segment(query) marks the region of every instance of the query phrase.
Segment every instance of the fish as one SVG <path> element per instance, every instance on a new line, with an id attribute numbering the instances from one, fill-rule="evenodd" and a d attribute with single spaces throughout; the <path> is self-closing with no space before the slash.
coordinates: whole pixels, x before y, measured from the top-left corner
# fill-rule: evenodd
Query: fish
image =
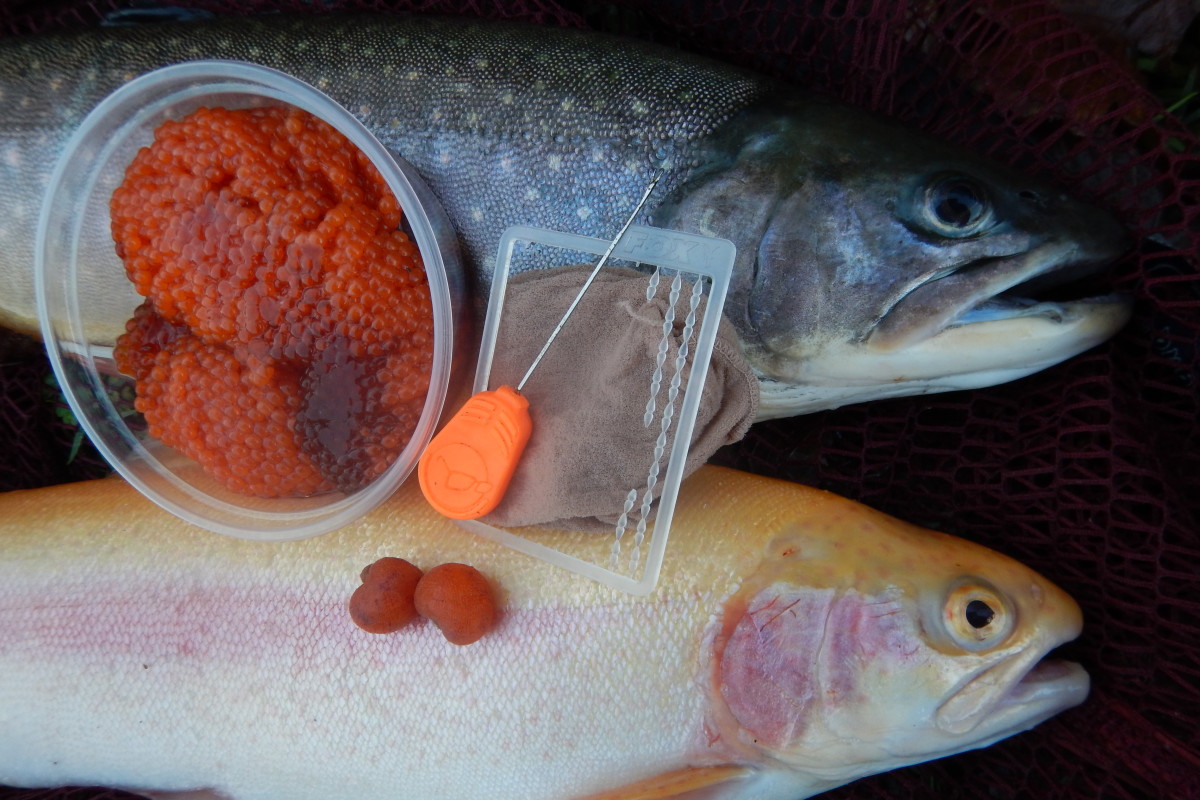
<path id="1" fill-rule="evenodd" d="M 664 175 L 641 220 L 655 226 L 730 239 L 738 251 L 725 312 L 760 383 L 759 419 L 783 417 L 887 397 L 982 387 L 1024 377 L 1109 339 L 1130 317 L 1129 299 L 1112 294 L 1053 300 L 1046 292 L 1111 263 L 1130 241 L 1114 217 L 1059 190 L 883 118 L 835 103 L 762 75 L 647 43 L 587 32 L 422 16 L 369 15 L 291 19 L 280 17 L 134 25 L 75 33 L 0 39 L 0 95 L 7 111 L 0 125 L 0 272 L 8 290 L 0 301 L 0 322 L 17 330 L 37 331 L 32 270 L 36 218 L 49 175 L 67 137 L 96 103 L 131 78 L 167 64 L 203 58 L 246 60 L 285 71 L 322 90 L 350 111 L 422 178 L 442 204 L 456 232 L 477 305 L 486 294 L 501 232 L 516 223 L 610 239 L 653 174 Z M 114 339 L 123 328 L 124 317 L 98 320 Z M 102 302 L 86 310 L 95 319 Z"/>
<path id="2" fill-rule="evenodd" d="M 475 536 L 432 511 L 410 481 L 381 508 L 333 534 L 287 543 L 254 542 L 203 532 L 160 509 L 117 478 L 0 494 L 0 756 L 0 784 L 21 787 L 98 785 L 148 793 L 197 791 L 235 800 L 416 798 L 619 799 L 692 797 L 798 800 L 873 773 L 989 745 L 1082 702 L 1090 691 L 1087 671 L 1049 653 L 1081 634 L 1081 609 L 1067 593 L 1019 562 L 968 540 L 914 526 L 827 491 L 708 465 L 685 481 L 661 583 L 648 597 L 628 595 Z M 354 626 L 346 608 L 363 567 L 384 556 L 403 557 L 426 571 L 440 562 L 471 564 L 492 582 L 499 607 L 497 627 L 473 645 L 453 646 L 426 620 L 384 636 Z"/>

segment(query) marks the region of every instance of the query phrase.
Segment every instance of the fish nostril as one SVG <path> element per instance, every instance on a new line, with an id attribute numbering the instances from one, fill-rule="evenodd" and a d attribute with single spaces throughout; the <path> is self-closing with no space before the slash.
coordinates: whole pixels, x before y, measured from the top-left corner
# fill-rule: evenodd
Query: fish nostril
<path id="1" fill-rule="evenodd" d="M 1042 209 L 1046 204 L 1046 199 L 1044 195 L 1034 190 L 1026 189 L 1018 193 L 1019 198 L 1029 204 Z"/>

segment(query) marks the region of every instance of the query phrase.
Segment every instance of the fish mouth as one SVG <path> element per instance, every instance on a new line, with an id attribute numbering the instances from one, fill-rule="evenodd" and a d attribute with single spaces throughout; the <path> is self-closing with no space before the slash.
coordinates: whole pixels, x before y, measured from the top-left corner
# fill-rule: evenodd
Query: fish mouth
<path id="1" fill-rule="evenodd" d="M 947 700 L 938 710 L 935 719 L 939 729 L 957 736 L 970 732 L 987 741 L 994 741 L 1030 728 L 1064 710 L 1082 704 L 1090 691 L 1090 678 L 1082 666 L 1074 662 L 1046 657 L 1020 659 L 995 666 L 978 675 Z"/>
<path id="2" fill-rule="evenodd" d="M 907 395 L 974 389 L 1008 382 L 1033 374 L 1081 353 L 1111 338 L 1131 318 L 1132 299 L 1111 294 L 1059 300 L 1093 279 L 1121 251 L 1109 247 L 1086 249 L 1078 243 L 1051 242 L 1011 255 L 978 259 L 928 276 L 897 300 L 861 339 L 826 345 L 821 351 L 803 358 L 799 368 L 783 374 L 777 360 L 754 364 L 761 378 L 758 420 L 795 415 L 866 401 Z"/>
<path id="3" fill-rule="evenodd" d="M 1068 348 L 1060 358 L 1054 351 L 1047 354 L 1061 360 L 1110 337 L 1129 317 L 1131 300 L 1114 294 L 1067 299 L 1049 299 L 1050 293 L 1065 294 L 1065 290 L 1099 273 L 1111 261 L 1112 254 L 1098 255 L 1085 253 L 1077 242 L 1051 241 L 1017 254 L 979 259 L 934 273 L 909 290 L 884 313 L 866 338 L 866 345 L 874 351 L 889 352 L 921 345 L 940 336 L 955 338 L 960 334 L 979 335 L 983 326 L 990 326 L 989 335 L 1007 337 L 1013 346 L 1019 346 L 1021 339 L 1040 338 L 1042 349 Z"/>

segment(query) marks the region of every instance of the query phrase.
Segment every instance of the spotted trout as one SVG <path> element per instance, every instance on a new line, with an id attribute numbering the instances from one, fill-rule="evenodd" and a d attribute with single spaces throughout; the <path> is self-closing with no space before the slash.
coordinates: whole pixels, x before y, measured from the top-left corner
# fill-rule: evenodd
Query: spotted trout
<path id="1" fill-rule="evenodd" d="M 467 533 L 432 511 L 411 483 L 369 516 L 335 533 L 299 542 L 271 544 L 214 536 L 165 513 L 118 479 L 0 495 L 0 784 L 15 786 L 103 785 L 143 792 L 199 791 L 234 800 L 418 799 L 671 798 L 704 789 L 703 797 L 796 800 L 873 773 L 988 745 L 1083 701 L 1090 683 L 1081 666 L 1044 657 L 1080 632 L 1081 611 L 1070 596 L 1025 566 L 973 543 L 910 525 L 824 491 L 706 466 L 685 483 L 662 581 L 650 597 L 629 596 Z M 367 633 L 353 624 L 346 607 L 364 566 L 383 556 L 400 556 L 425 569 L 447 562 L 470 563 L 490 578 L 500 599 L 499 625 L 476 643 L 459 648 L 423 620 L 388 636 Z"/>
<path id="2" fill-rule="evenodd" d="M 289 20 L 280 18 L 149 25 L 0 40 L 0 186 L 0 273 L 7 288 L 0 302 L 0 320 L 12 327 L 36 330 L 32 270 L 36 217 L 48 177 L 65 139 L 100 99 L 133 77 L 167 64 L 207 57 L 246 60 L 281 69 L 329 93 L 415 168 L 441 200 L 461 240 L 467 268 L 486 287 L 502 230 L 517 223 L 610 238 L 656 170 L 666 173 L 642 220 L 659 226 L 731 239 L 738 249 L 733 281 L 725 309 L 762 384 L 761 418 L 783 416 L 882 397 L 985 386 L 1027 375 L 1090 348 L 1113 334 L 1128 317 L 1128 303 L 1112 296 L 1054 302 L 1037 299 L 1047 287 L 1100 267 L 1120 254 L 1126 241 L 1116 221 L 1060 191 L 878 117 L 837 105 L 759 75 L 650 44 L 582 32 L 426 17 L 377 16 Z M 115 337 L 125 321 L 105 320 Z"/>

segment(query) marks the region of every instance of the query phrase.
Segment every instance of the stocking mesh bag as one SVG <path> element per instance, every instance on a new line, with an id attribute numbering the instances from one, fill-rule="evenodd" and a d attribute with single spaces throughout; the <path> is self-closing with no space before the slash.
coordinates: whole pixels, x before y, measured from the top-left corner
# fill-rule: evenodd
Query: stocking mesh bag
<path id="1" fill-rule="evenodd" d="M 859 781 L 827 795 L 832 798 L 1200 798 L 1200 342 L 1200 153 L 1195 136 L 1141 85 L 1128 63 L 1044 0 L 813 0 L 803 3 L 730 0 L 657 0 L 629 5 L 545 0 L 431 0 L 427 2 L 199 0 L 189 5 L 214 13 L 416 10 L 616 30 L 747 66 L 906 121 L 1005 163 L 1049 179 L 1118 215 L 1138 241 L 1107 279 L 1136 300 L 1134 319 L 1111 343 L 1030 378 L 986 390 L 878 402 L 757 425 L 743 442 L 719 454 L 722 463 L 832 490 L 910 521 L 975 540 L 1017 557 L 1064 587 L 1085 609 L 1086 631 L 1064 654 L 1083 663 L 1093 678 L 1093 694 L 1084 705 L 991 748 Z M 0 467 L 0 489 L 22 488 L 98 476 L 104 467 L 85 444 L 74 453 L 75 431 L 54 404 L 40 353 L 0 339 L 0 433 L 9 447 Z M 0 0 L 0 33 L 14 35 L 97 23 L 120 4 L 65 0 L 54 3 Z M 117 798 L 118 793 L 79 789 L 39 792 L 0 789 L 0 798 Z"/>

